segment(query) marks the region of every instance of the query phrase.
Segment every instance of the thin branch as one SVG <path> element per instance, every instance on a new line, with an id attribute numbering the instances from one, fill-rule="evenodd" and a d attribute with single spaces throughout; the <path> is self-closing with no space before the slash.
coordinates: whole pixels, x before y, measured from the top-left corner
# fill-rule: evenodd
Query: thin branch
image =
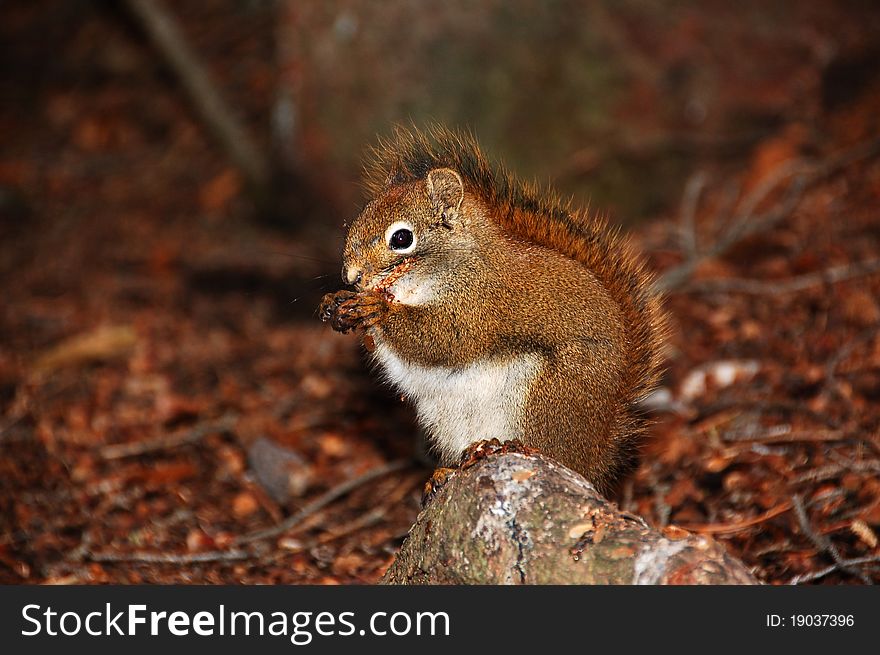
<path id="1" fill-rule="evenodd" d="M 692 524 L 685 524 L 678 526 L 684 529 L 703 534 L 732 534 L 760 524 L 778 516 L 788 511 L 792 508 L 792 502 L 786 501 L 755 517 L 734 523 Z"/>
<path id="2" fill-rule="evenodd" d="M 790 585 L 795 585 L 816 580 L 826 576 L 840 568 L 836 563 L 816 571 L 809 572 L 795 576 L 787 583 Z M 848 567 L 880 562 L 880 555 L 841 560 Z"/>
<path id="3" fill-rule="evenodd" d="M 799 495 L 795 494 L 790 500 L 802 532 L 820 552 L 826 552 L 834 562 L 835 567 L 857 577 L 865 584 L 873 584 L 872 580 L 863 572 L 855 568 L 845 560 L 831 540 L 814 529 L 809 520 L 803 501 Z"/>
<path id="4" fill-rule="evenodd" d="M 677 290 L 685 285 L 699 265 L 708 259 L 719 257 L 747 237 L 760 232 L 768 231 L 790 215 L 798 205 L 806 189 L 817 182 L 836 173 L 856 161 L 872 157 L 880 153 L 880 138 L 875 138 L 829 158 L 823 162 L 811 165 L 800 160 L 783 163 L 742 200 L 740 210 L 711 247 L 694 256 L 686 258 L 684 262 L 664 272 L 655 283 L 655 289 L 664 293 Z M 783 199 L 773 207 L 760 214 L 756 213 L 758 207 L 787 180 L 791 180 Z"/>
<path id="5" fill-rule="evenodd" d="M 802 160 L 785 161 L 759 182 L 743 200 L 740 204 L 740 208 L 724 231 L 724 235 L 720 242 L 725 249 L 742 239 L 745 235 L 754 231 L 755 227 L 750 225 L 754 220 L 758 209 L 763 202 L 787 180 L 792 179 L 796 181 L 801 180 L 807 173 L 807 168 Z M 798 193 L 803 190 L 793 183 L 793 188 L 798 189 Z M 788 201 L 791 197 L 791 192 L 787 196 Z"/>
<path id="6" fill-rule="evenodd" d="M 136 456 L 152 452 L 174 448 L 195 443 L 212 434 L 229 432 L 232 428 L 236 419 L 235 415 L 229 415 L 214 421 L 200 424 L 191 429 L 150 440 L 119 444 L 113 444 L 102 447 L 98 452 L 99 456 L 107 460 L 113 460 Z"/>
<path id="7" fill-rule="evenodd" d="M 838 384 L 836 371 L 841 362 L 849 358 L 856 349 L 876 338 L 880 330 L 880 326 L 876 325 L 872 325 L 856 337 L 840 347 L 838 351 L 829 359 L 825 366 L 825 386 L 830 388 L 832 392 L 838 394 Z"/>
<path id="8" fill-rule="evenodd" d="M 834 451 L 829 451 L 828 457 L 847 470 L 851 471 L 867 473 L 875 473 L 880 474 L 880 461 L 873 459 L 856 461 L 842 455 Z"/>
<path id="9" fill-rule="evenodd" d="M 841 455 L 833 450 L 828 450 L 827 456 L 836 462 L 808 470 L 790 480 L 789 485 L 795 485 L 807 482 L 814 483 L 837 477 L 842 473 L 848 472 L 880 474 L 880 461 L 876 460 L 856 461 Z M 860 512 L 865 508 L 859 508 Z"/>
<path id="10" fill-rule="evenodd" d="M 355 533 L 365 528 L 370 527 L 382 521 L 387 516 L 388 508 L 383 506 L 374 509 L 363 514 L 357 518 L 349 522 L 342 528 L 335 530 L 327 531 L 314 540 L 314 545 L 318 545 L 330 543 L 345 536 Z"/>
<path id="11" fill-rule="evenodd" d="M 796 292 L 813 287 L 833 284 L 843 281 L 880 273 L 880 258 L 843 265 L 778 281 L 767 281 L 732 278 L 713 278 L 690 282 L 683 290 L 689 292 L 730 292 L 754 295 L 778 295 Z"/>
<path id="12" fill-rule="evenodd" d="M 128 553 L 108 552 L 89 552 L 86 546 L 81 547 L 78 557 L 90 561 L 110 563 L 117 562 L 129 562 L 184 565 L 198 563 L 225 561 L 235 561 L 260 557 L 265 554 L 265 547 L 257 546 L 246 549 L 234 548 L 193 553 L 166 553 L 151 551 L 137 551 Z M 372 470 L 363 475 L 339 485 L 322 496 L 285 521 L 269 529 L 248 534 L 234 541 L 235 545 L 250 543 L 288 531 L 336 499 L 381 476 L 411 465 L 408 460 L 400 460 Z M 352 533 L 381 521 L 387 513 L 387 506 L 383 506 L 366 513 L 340 530 L 329 532 L 314 541 L 313 545 L 327 543 Z M 392 505 L 399 497 L 399 493 L 393 493 L 390 498 Z M 407 490 L 413 485 L 411 480 L 402 485 Z"/>
<path id="13" fill-rule="evenodd" d="M 267 160 L 253 142 L 242 123 L 237 119 L 212 82 L 208 71 L 186 40 L 171 13 L 156 0 L 124 0 L 124 4 L 146 33 L 164 62 L 178 78 L 182 87 L 207 127 L 242 174 L 252 191 L 258 198 L 266 195 L 270 186 L 270 167 Z"/>
<path id="14" fill-rule="evenodd" d="M 294 514 L 272 527 L 245 534 L 235 539 L 232 543 L 239 545 L 253 542 L 278 536 L 292 529 L 311 515 L 360 487 L 374 480 L 386 475 L 406 468 L 412 465 L 411 459 L 393 461 L 385 465 L 373 469 L 357 477 L 342 483 L 332 488 Z"/>
<path id="15" fill-rule="evenodd" d="M 225 550 L 208 551 L 193 553 L 168 553 L 149 551 L 137 551 L 128 553 L 108 552 L 89 552 L 83 553 L 83 559 L 95 562 L 104 563 L 132 562 L 158 564 L 187 564 L 222 561 L 235 561 L 254 558 L 257 554 L 249 550 L 231 549 Z"/>
<path id="16" fill-rule="evenodd" d="M 722 255 L 737 243 L 756 232 L 769 230 L 789 215 L 797 205 L 807 184 L 805 174 L 800 174 L 792 183 L 782 203 L 777 207 L 758 216 L 739 214 L 711 247 L 687 259 L 681 264 L 666 271 L 655 283 L 655 289 L 664 292 L 669 292 L 682 286 L 690 279 L 697 267 L 705 261 Z M 758 197 L 767 193 L 763 186 L 759 186 L 744 199 L 742 204 L 746 206 L 756 206 L 760 202 Z M 772 175 L 773 180 L 777 183 L 787 177 Z"/>
<path id="17" fill-rule="evenodd" d="M 737 397 L 723 398 L 698 408 L 699 412 L 697 419 L 702 420 L 724 411 L 732 409 L 741 409 L 743 413 L 763 415 L 770 414 L 797 414 L 808 417 L 832 427 L 836 427 L 840 424 L 838 420 L 824 413 L 806 408 L 798 401 L 782 399 L 770 399 L 750 395 Z"/>
<path id="18" fill-rule="evenodd" d="M 693 258 L 699 256 L 699 246 L 695 223 L 695 219 L 701 196 L 706 186 L 708 177 L 704 172 L 700 171 L 691 176 L 686 183 L 683 195 L 680 213 L 681 224 L 680 233 L 683 250 L 688 258 Z"/>
<path id="19" fill-rule="evenodd" d="M 849 432 L 837 430 L 802 430 L 796 431 L 786 430 L 770 431 L 759 433 L 744 432 L 746 433 L 729 432 L 722 434 L 722 439 L 727 442 L 776 443 L 809 443 L 842 441 L 856 437 Z"/>
<path id="20" fill-rule="evenodd" d="M 841 464 L 831 464 L 811 469 L 801 474 L 790 480 L 789 485 L 797 485 L 809 482 L 813 484 L 829 479 L 834 478 L 846 470 Z"/>

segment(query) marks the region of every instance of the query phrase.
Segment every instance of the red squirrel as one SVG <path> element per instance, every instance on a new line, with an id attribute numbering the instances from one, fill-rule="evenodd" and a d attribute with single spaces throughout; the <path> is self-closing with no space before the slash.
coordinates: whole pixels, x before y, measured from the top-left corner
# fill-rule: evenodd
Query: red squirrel
<path id="1" fill-rule="evenodd" d="M 339 332 L 359 329 L 386 379 L 414 403 L 418 418 L 442 464 L 453 465 L 470 445 L 485 440 L 518 440 L 586 476 L 599 490 L 606 491 L 632 462 L 645 424 L 635 405 L 655 387 L 661 372 L 661 352 L 665 323 L 660 296 L 652 290 L 652 278 L 624 240 L 603 221 L 560 200 L 553 192 L 517 181 L 508 171 L 490 164 L 472 136 L 435 127 L 426 131 L 399 128 L 391 141 L 379 143 L 365 176 L 371 200 L 350 226 L 344 248 L 343 280 L 355 288 L 325 295 L 320 316 Z"/>

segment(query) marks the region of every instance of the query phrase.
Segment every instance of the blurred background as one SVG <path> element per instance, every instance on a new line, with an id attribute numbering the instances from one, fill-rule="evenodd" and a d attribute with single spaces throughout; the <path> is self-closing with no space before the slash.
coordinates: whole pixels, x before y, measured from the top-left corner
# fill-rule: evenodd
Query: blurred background
<path id="1" fill-rule="evenodd" d="M 658 425 L 646 462 L 620 492 L 619 502 L 659 526 L 674 520 L 720 537 L 766 581 L 864 582 L 876 578 L 880 492 L 877 435 L 879 268 L 880 7 L 872 0 L 611 1 L 605 0 L 390 2 L 267 0 L 35 0 L 2 3 L 0 79 L 0 580 L 6 582 L 375 582 L 415 516 L 425 470 L 407 463 L 415 431 L 410 408 L 372 379 L 354 337 L 331 334 L 314 316 L 321 294 L 338 289 L 343 224 L 364 204 L 358 175 L 366 149 L 398 123 L 473 129 L 489 154 L 525 178 L 542 180 L 628 229 L 662 277 L 675 323 L 668 377 L 657 403 Z M 344 493 L 336 485 L 389 466 L 388 471 Z M 809 534 L 836 538 L 835 555 Z"/>

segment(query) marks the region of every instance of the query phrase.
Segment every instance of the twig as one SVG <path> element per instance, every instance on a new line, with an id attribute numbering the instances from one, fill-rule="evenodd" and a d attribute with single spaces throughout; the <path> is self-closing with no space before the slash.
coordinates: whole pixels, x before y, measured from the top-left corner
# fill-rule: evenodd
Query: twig
<path id="1" fill-rule="evenodd" d="M 385 497 L 382 506 L 376 508 L 347 523 L 344 527 L 331 529 L 307 542 L 299 544 L 294 548 L 282 547 L 286 550 L 308 551 L 315 547 L 327 544 L 380 522 L 387 516 L 389 507 L 396 505 L 412 488 L 416 480 L 409 478 L 404 480 L 402 484 L 398 485 L 394 491 Z M 269 559 L 277 560 L 284 556 L 284 552 L 278 552 Z"/>
<path id="2" fill-rule="evenodd" d="M 778 281 L 766 281 L 735 278 L 712 278 L 691 282 L 683 289 L 688 292 L 731 292 L 755 295 L 778 295 L 795 292 L 825 284 L 828 285 L 855 278 L 880 273 L 880 258 L 843 265 Z"/>
<path id="3" fill-rule="evenodd" d="M 831 427 L 837 427 L 840 421 L 826 414 L 804 407 L 801 402 L 783 399 L 769 399 L 753 396 L 741 396 L 743 397 L 723 398 L 698 408 L 699 412 L 698 420 L 702 420 L 706 417 L 710 417 L 720 412 L 732 409 L 742 409 L 744 413 L 764 415 L 785 413 L 802 415 L 824 423 Z"/>
<path id="4" fill-rule="evenodd" d="M 684 529 L 703 534 L 732 534 L 757 525 L 789 511 L 792 507 L 792 502 L 786 501 L 761 514 L 750 519 L 734 523 L 694 524 L 686 524 L 678 526 Z"/>
<path id="5" fill-rule="evenodd" d="M 841 568 L 836 563 L 819 570 L 797 575 L 792 578 L 788 583 L 790 585 L 795 585 L 816 580 L 821 578 Z M 875 556 L 869 556 L 842 560 L 847 567 L 857 566 L 865 564 L 880 562 L 880 555 Z M 874 583 L 869 580 L 869 584 Z"/>
<path id="6" fill-rule="evenodd" d="M 83 559 L 101 563 L 128 562 L 135 562 L 159 564 L 188 564 L 221 561 L 234 561 L 253 558 L 258 554 L 250 550 L 230 549 L 181 554 L 146 551 L 137 551 L 128 553 L 106 552 L 87 552 L 83 554 Z"/>
<path id="7" fill-rule="evenodd" d="M 279 543 L 280 548 L 267 559 L 275 562 L 285 557 L 291 551 L 300 552 L 309 551 L 316 547 L 325 545 L 381 522 L 387 515 L 387 507 L 379 507 L 363 514 L 354 520 L 347 523 L 344 528 L 328 531 L 306 542 L 300 542 L 293 540 L 285 544 L 283 539 Z"/>
<path id="8" fill-rule="evenodd" d="M 880 331 L 880 326 L 876 325 L 872 325 L 855 338 L 840 347 L 833 357 L 829 358 L 825 366 L 825 387 L 832 387 L 828 390 L 833 394 L 839 396 L 839 383 L 837 379 L 836 371 L 841 362 L 847 359 L 857 348 L 874 339 Z"/>
<path id="9" fill-rule="evenodd" d="M 347 523 L 343 528 L 327 532 L 318 537 L 315 541 L 315 545 L 322 545 L 359 531 L 360 530 L 371 526 L 383 520 L 387 514 L 387 507 L 380 507 L 372 510 Z"/>
<path id="10" fill-rule="evenodd" d="M 785 181 L 789 179 L 795 179 L 786 197 L 787 205 L 792 199 L 792 188 L 799 196 L 803 189 L 803 178 L 808 174 L 804 162 L 800 160 L 785 161 L 758 183 L 755 187 L 742 201 L 740 208 L 724 231 L 723 237 L 719 241 L 721 247 L 725 249 L 742 239 L 745 235 L 754 232 L 757 228 L 751 224 L 757 215 L 757 210 L 776 189 Z M 773 212 L 774 217 L 780 212 Z"/>
<path id="11" fill-rule="evenodd" d="M 795 485 L 802 484 L 806 482 L 815 483 L 835 477 L 846 470 L 841 464 L 830 464 L 817 468 L 811 469 L 801 474 L 790 480 L 789 485 Z"/>
<path id="12" fill-rule="evenodd" d="M 790 499 L 802 532 L 820 552 L 827 552 L 834 562 L 835 567 L 857 577 L 865 584 L 873 584 L 872 580 L 866 574 L 847 563 L 831 540 L 814 529 L 810 523 L 803 501 L 799 495 L 795 494 Z"/>
<path id="13" fill-rule="evenodd" d="M 209 73 L 187 42 L 171 13 L 155 0 L 125 0 L 124 4 L 146 33 L 164 62 L 178 78 L 190 101 L 212 134 L 217 139 L 240 172 L 257 198 L 265 198 L 270 186 L 270 165 L 251 139 L 242 123 L 238 121 L 212 82 Z"/>
<path id="14" fill-rule="evenodd" d="M 830 449 L 826 455 L 836 463 L 829 464 L 809 470 L 797 476 L 790 481 L 789 485 L 795 485 L 807 482 L 815 483 L 835 477 L 842 473 L 849 472 L 880 474 L 880 461 L 876 460 L 858 461 L 845 457 Z"/>
<path id="15" fill-rule="evenodd" d="M 871 460 L 866 460 L 856 461 L 831 450 L 828 454 L 829 458 L 834 460 L 839 465 L 845 468 L 846 470 L 867 473 L 875 473 L 880 474 L 880 461 L 875 459 Z"/>
<path id="16" fill-rule="evenodd" d="M 405 478 L 403 483 L 397 486 L 393 492 L 385 497 L 382 506 L 373 509 L 346 523 L 343 527 L 331 528 L 318 536 L 304 543 L 298 543 L 294 546 L 281 546 L 285 550 L 308 551 L 315 547 L 327 544 L 371 526 L 380 522 L 387 516 L 389 508 L 397 504 L 414 486 L 415 478 Z M 285 554 L 280 552 L 272 556 L 272 560 L 280 559 Z"/>
<path id="17" fill-rule="evenodd" d="M 681 264 L 666 271 L 655 283 L 655 289 L 664 292 L 669 292 L 683 286 L 690 278 L 698 266 L 706 260 L 720 256 L 737 243 L 756 232 L 771 229 L 791 212 L 796 207 L 807 184 L 806 174 L 802 174 L 792 183 L 784 200 L 778 207 L 759 216 L 747 215 L 740 213 L 711 247 L 696 255 L 687 259 Z M 750 207 L 759 204 L 758 196 L 762 198 L 767 192 L 762 185 L 747 195 L 742 204 Z M 772 175 L 773 180 L 777 183 L 785 177 Z"/>
<path id="18" fill-rule="evenodd" d="M 342 483 L 332 488 L 291 516 L 272 527 L 245 534 L 237 538 L 233 542 L 236 546 L 278 536 L 288 531 L 314 513 L 356 489 L 380 477 L 405 468 L 412 465 L 411 459 L 393 461 L 385 465 L 373 469 L 357 477 Z"/>
<path id="19" fill-rule="evenodd" d="M 136 456 L 157 451 L 170 449 L 198 442 L 210 434 L 229 432 L 232 428 L 236 419 L 235 415 L 228 415 L 216 421 L 200 424 L 191 429 L 154 439 L 121 444 L 113 444 L 102 447 L 98 452 L 100 457 L 107 460 L 113 460 Z"/>
<path id="20" fill-rule="evenodd" d="M 668 292 L 678 290 L 686 284 L 696 269 L 703 261 L 720 256 L 745 238 L 756 233 L 770 230 L 792 213 L 799 203 L 805 190 L 817 181 L 832 175 L 858 160 L 872 157 L 880 152 L 880 138 L 875 138 L 836 155 L 817 165 L 810 165 L 799 160 L 782 164 L 742 200 L 740 210 L 711 247 L 668 270 L 656 280 L 654 287 L 659 291 Z M 783 199 L 772 208 L 761 214 L 756 214 L 757 208 L 787 179 L 792 180 Z"/>
<path id="21" fill-rule="evenodd" d="M 781 443 L 808 443 L 841 441 L 853 438 L 853 435 L 848 432 L 835 430 L 822 430 L 780 431 L 776 432 L 772 431 L 761 433 L 737 433 L 727 432 L 722 435 L 723 440 L 729 442 Z"/>
<path id="22" fill-rule="evenodd" d="M 688 258 L 693 258 L 699 256 L 699 246 L 695 223 L 695 219 L 701 195 L 706 185 L 708 177 L 704 172 L 700 171 L 691 176 L 686 183 L 683 195 L 680 213 L 681 225 L 681 238 L 683 250 Z"/>

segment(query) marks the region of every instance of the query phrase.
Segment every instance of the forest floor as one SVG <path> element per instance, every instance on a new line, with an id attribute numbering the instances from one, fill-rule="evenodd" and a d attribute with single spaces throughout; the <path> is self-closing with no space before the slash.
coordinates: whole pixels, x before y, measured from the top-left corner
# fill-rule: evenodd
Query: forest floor
<path id="1" fill-rule="evenodd" d="M 306 240 L 250 223 L 238 178 L 219 155 L 145 45 L 101 11 L 76 15 L 76 29 L 62 28 L 35 9 L 9 9 L 2 28 L 6 60 L 0 90 L 0 206 L 0 583 L 373 583 L 383 574 L 418 512 L 422 485 L 430 470 L 411 461 L 416 431 L 410 407 L 374 380 L 355 337 L 333 334 L 314 314 L 321 293 L 338 287 L 338 237 Z M 726 165 L 723 177 L 709 165 L 688 180 L 682 204 L 636 226 L 632 236 L 670 287 L 668 306 L 673 326 L 663 387 L 651 400 L 655 420 L 637 471 L 621 485 L 616 502 L 657 526 L 673 524 L 717 537 L 765 583 L 880 583 L 880 69 L 877 51 L 841 64 L 831 77 L 805 63 L 793 73 L 815 80 L 812 111 L 803 112 Z M 245 106 L 262 87 L 229 90 Z M 58 43 L 59 58 L 46 61 L 47 42 Z"/>

